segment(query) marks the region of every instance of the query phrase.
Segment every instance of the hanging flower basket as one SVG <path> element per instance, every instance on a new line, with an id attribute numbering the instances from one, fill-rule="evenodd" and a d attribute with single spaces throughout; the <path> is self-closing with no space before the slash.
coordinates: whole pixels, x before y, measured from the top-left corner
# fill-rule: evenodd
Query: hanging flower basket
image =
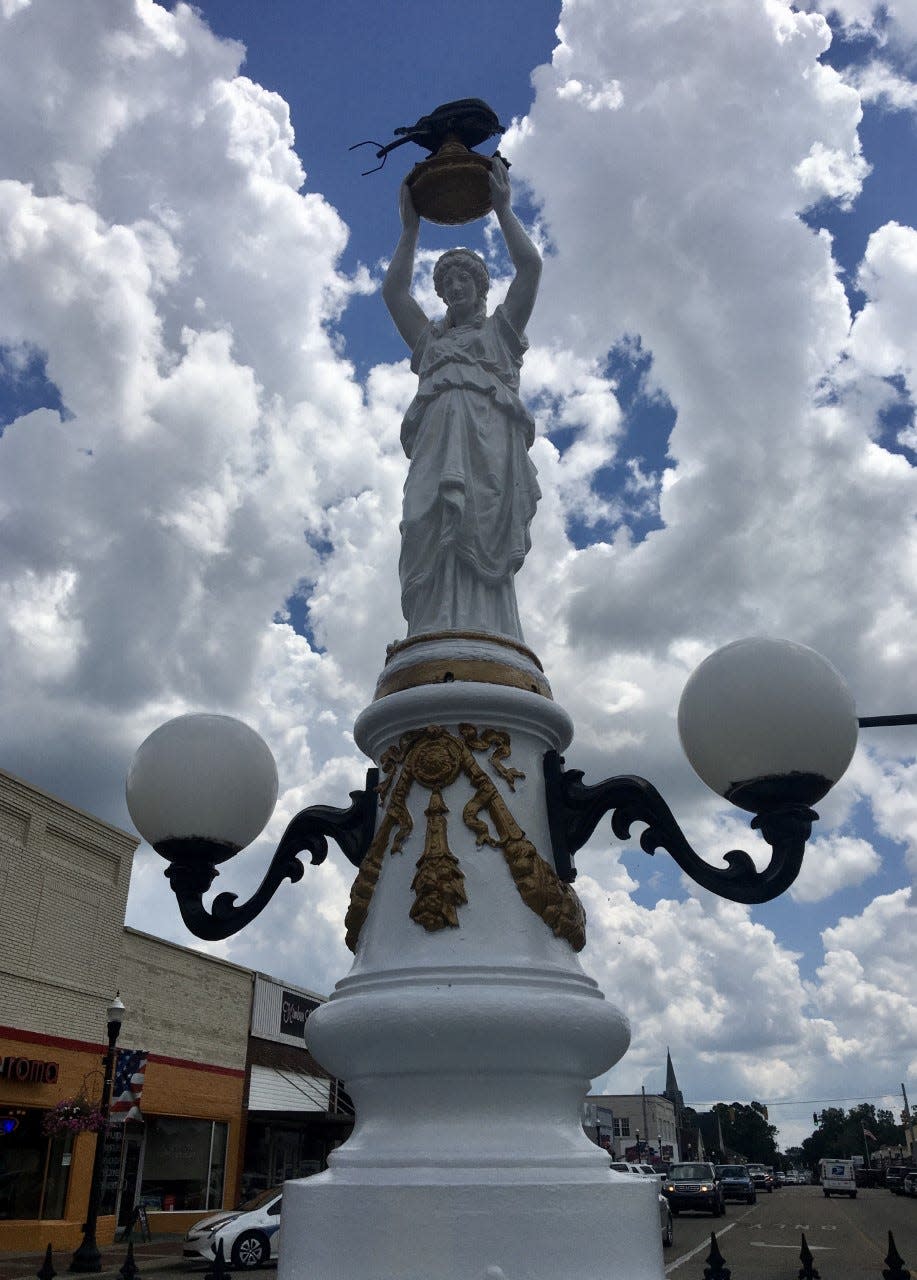
<path id="1" fill-rule="evenodd" d="M 70 1135 L 86 1132 L 100 1132 L 105 1125 L 105 1117 L 97 1105 L 90 1103 L 85 1099 L 80 1097 L 60 1100 L 50 1111 L 46 1112 L 42 1122 L 42 1131 L 45 1136 Z"/>

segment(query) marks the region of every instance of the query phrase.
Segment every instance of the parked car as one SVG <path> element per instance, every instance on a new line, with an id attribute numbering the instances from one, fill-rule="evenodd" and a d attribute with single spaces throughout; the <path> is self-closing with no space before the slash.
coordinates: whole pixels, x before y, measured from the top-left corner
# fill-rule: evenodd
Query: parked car
<path id="1" fill-rule="evenodd" d="M 667 1198 L 664 1194 L 658 1192 L 658 1204 L 660 1219 L 660 1225 L 663 1248 L 668 1248 L 673 1244 L 674 1234 L 673 1211 Z M 628 1162 L 614 1161 L 610 1163 L 610 1169 L 615 1172 L 635 1175 L 642 1178 L 651 1178 L 658 1188 L 659 1182 L 657 1172 L 650 1166 L 640 1166 Z"/>
<path id="2" fill-rule="evenodd" d="M 902 1193 L 907 1196 L 917 1199 L 917 1169 L 912 1169 L 904 1178 L 902 1185 Z"/>
<path id="3" fill-rule="evenodd" d="M 222 1241 L 224 1257 L 232 1267 L 240 1269 L 253 1269 L 277 1257 L 281 1207 L 281 1188 L 274 1188 L 262 1193 L 246 1203 L 238 1210 L 213 1214 L 194 1224 L 185 1237 L 183 1252 L 184 1258 L 199 1259 L 212 1263 Z"/>
<path id="4" fill-rule="evenodd" d="M 716 1172 L 722 1187 L 724 1200 L 736 1200 L 751 1204 L 756 1203 L 757 1195 L 755 1186 L 747 1167 L 743 1165 L 717 1165 Z"/>
<path id="5" fill-rule="evenodd" d="M 885 1171 L 885 1184 L 894 1194 L 899 1195 L 903 1193 L 903 1183 L 906 1176 L 910 1173 L 917 1171 L 912 1166 L 908 1165 L 899 1164 L 888 1166 Z"/>
<path id="6" fill-rule="evenodd" d="M 663 1191 L 675 1216 L 686 1210 L 708 1212 L 715 1216 L 722 1216 L 726 1211 L 722 1187 L 713 1164 L 702 1162 L 673 1163 L 663 1187 Z"/>
<path id="7" fill-rule="evenodd" d="M 754 1183 L 756 1191 L 766 1191 L 769 1193 L 773 1193 L 773 1179 L 772 1175 L 764 1165 L 758 1164 L 749 1164 L 747 1167 Z"/>

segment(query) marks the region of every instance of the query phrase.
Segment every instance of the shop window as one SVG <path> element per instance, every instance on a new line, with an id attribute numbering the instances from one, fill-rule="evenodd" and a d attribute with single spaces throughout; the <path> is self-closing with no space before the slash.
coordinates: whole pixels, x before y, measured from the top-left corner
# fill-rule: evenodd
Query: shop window
<path id="1" fill-rule="evenodd" d="M 43 1111 L 7 1107 L 0 1115 L 0 1219 L 63 1218 L 68 1183 L 73 1139 L 71 1135 L 59 1135 L 49 1139 L 41 1133 Z"/>
<path id="2" fill-rule="evenodd" d="M 203 1210 L 222 1207 L 228 1125 L 222 1123 L 177 1117 L 147 1116 L 140 1203 L 153 1210 Z"/>

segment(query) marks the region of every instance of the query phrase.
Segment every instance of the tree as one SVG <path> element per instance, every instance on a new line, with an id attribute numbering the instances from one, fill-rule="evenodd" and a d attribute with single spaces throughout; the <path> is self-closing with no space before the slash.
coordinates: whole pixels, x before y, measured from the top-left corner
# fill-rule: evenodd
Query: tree
<path id="1" fill-rule="evenodd" d="M 841 1108 L 828 1108 L 812 1116 L 817 1128 L 802 1144 L 807 1164 L 813 1168 L 821 1158 L 836 1156 L 865 1155 L 878 1147 L 898 1145 L 901 1141 L 902 1127 L 896 1124 L 893 1112 L 886 1109 L 876 1109 L 872 1103 L 860 1103 L 846 1112 Z M 875 1137 L 865 1138 L 864 1129 Z"/>
<path id="2" fill-rule="evenodd" d="M 719 1114 L 724 1143 L 729 1150 L 741 1155 L 747 1162 L 774 1165 L 778 1162 L 776 1138 L 777 1128 L 768 1122 L 767 1108 L 754 1100 L 749 1105 L 736 1102 L 730 1104 L 718 1103 L 713 1109 Z"/>

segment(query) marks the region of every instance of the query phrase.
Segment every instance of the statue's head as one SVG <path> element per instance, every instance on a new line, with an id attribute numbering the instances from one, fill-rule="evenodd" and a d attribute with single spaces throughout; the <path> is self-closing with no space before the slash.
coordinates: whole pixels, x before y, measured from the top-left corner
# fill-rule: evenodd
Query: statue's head
<path id="1" fill-rule="evenodd" d="M 477 314 L 482 319 L 486 310 L 486 302 L 490 279 L 486 264 L 481 256 L 466 248 L 457 248 L 446 251 L 435 263 L 433 274 L 434 289 L 439 297 L 443 299 L 443 282 L 450 267 L 459 266 L 473 278 L 477 301 Z"/>

